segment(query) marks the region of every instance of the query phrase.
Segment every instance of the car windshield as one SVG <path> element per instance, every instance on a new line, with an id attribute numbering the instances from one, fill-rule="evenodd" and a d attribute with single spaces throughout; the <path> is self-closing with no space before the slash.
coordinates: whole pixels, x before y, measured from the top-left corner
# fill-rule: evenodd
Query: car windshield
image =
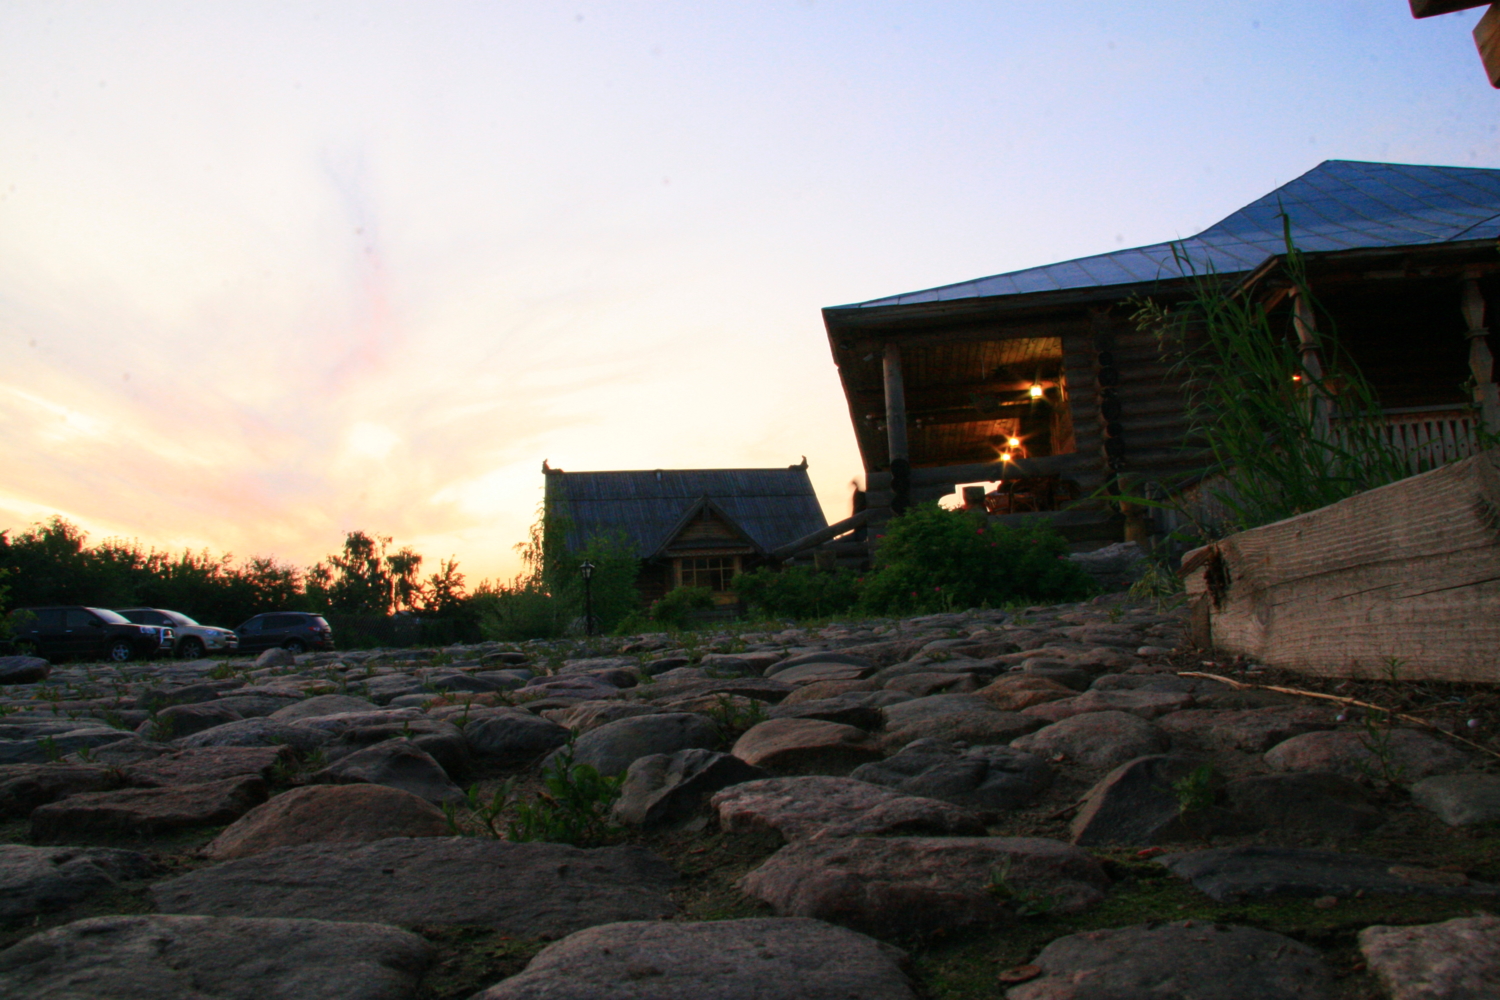
<path id="1" fill-rule="evenodd" d="M 105 621 L 112 624 L 131 624 L 128 619 L 117 613 L 111 610 L 98 608 L 89 608 L 88 610 Z"/>

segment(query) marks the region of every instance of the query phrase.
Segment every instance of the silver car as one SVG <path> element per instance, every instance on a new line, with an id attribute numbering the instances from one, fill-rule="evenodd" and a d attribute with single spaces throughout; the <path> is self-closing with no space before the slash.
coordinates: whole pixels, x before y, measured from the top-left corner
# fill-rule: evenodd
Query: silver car
<path id="1" fill-rule="evenodd" d="M 146 608 L 120 610 L 116 612 L 134 624 L 168 626 L 175 630 L 175 643 L 173 650 L 176 656 L 186 659 L 195 659 L 214 652 L 233 652 L 238 646 L 238 637 L 233 630 L 201 625 L 189 616 L 174 611 Z"/>

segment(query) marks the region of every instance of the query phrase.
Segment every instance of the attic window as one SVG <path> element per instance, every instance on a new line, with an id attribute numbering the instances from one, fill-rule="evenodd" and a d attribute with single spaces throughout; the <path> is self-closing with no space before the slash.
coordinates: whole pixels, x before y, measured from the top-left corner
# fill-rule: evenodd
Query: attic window
<path id="1" fill-rule="evenodd" d="M 739 557 L 686 557 L 675 560 L 678 587 L 705 587 L 714 592 L 725 592 L 730 589 L 729 582 L 739 570 Z"/>

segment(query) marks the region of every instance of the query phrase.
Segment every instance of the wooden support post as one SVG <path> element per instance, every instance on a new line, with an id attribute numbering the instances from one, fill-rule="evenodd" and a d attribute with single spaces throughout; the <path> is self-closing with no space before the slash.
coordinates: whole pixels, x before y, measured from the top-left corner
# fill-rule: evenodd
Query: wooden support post
<path id="1" fill-rule="evenodd" d="M 898 515 L 910 505 L 910 464 L 906 417 L 905 395 L 900 348 L 896 343 L 887 343 L 884 350 L 883 367 L 888 446 L 894 496 L 891 508 Z"/>
<path id="2" fill-rule="evenodd" d="M 1316 321 L 1308 298 L 1299 291 L 1294 291 L 1294 326 L 1299 339 L 1301 359 L 1305 380 L 1309 383 L 1305 386 L 1315 439 L 1326 442 L 1330 435 L 1330 401 L 1323 387 L 1324 373 L 1317 338 Z"/>
<path id="3" fill-rule="evenodd" d="M 1485 325 L 1486 315 L 1486 304 L 1477 280 L 1471 278 L 1464 281 L 1462 307 L 1467 324 L 1467 336 L 1469 343 L 1469 363 L 1474 382 L 1473 400 L 1480 413 L 1481 425 L 1488 434 L 1500 434 L 1500 389 L 1493 380 L 1494 360 L 1487 342 L 1488 329 Z"/>

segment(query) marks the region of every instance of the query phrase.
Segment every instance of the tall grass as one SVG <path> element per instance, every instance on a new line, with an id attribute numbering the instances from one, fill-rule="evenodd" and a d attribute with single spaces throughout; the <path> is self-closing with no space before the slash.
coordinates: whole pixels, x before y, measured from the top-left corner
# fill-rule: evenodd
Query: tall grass
<path id="1" fill-rule="evenodd" d="M 1296 335 L 1247 294 L 1228 294 L 1213 274 L 1197 276 L 1194 296 L 1170 310 L 1150 300 L 1135 300 L 1132 319 L 1138 329 L 1154 331 L 1184 384 L 1192 436 L 1206 443 L 1211 459 L 1201 471 L 1202 493 L 1219 512 L 1215 517 L 1177 502 L 1128 497 L 1147 506 L 1172 506 L 1186 514 L 1202 536 L 1213 537 L 1281 520 L 1409 476 L 1405 456 L 1380 435 L 1381 406 L 1375 391 L 1340 345 L 1332 318 L 1318 305 L 1309 286 L 1304 259 L 1291 240 L 1289 219 L 1283 214 L 1286 275 L 1295 291 L 1312 308 L 1322 372 L 1305 365 Z M 1177 262 L 1184 273 L 1196 275 L 1190 260 L 1178 253 Z M 1331 426 L 1316 415 L 1319 401 L 1332 418 Z"/>

